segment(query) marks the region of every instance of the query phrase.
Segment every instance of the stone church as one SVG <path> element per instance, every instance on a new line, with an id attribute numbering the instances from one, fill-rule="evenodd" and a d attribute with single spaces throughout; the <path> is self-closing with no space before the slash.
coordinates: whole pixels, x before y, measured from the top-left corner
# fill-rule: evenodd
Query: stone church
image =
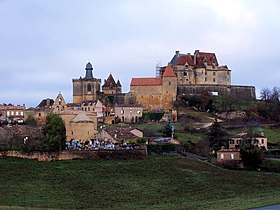
<path id="1" fill-rule="evenodd" d="M 72 80 L 73 84 L 73 103 L 82 103 L 83 101 L 87 101 L 98 100 L 98 94 L 100 91 L 100 89 L 101 79 L 94 78 L 93 75 L 93 68 L 91 63 L 89 62 L 88 62 L 85 69 L 86 71 L 86 73 L 84 78 L 80 77 L 79 79 L 74 79 Z"/>

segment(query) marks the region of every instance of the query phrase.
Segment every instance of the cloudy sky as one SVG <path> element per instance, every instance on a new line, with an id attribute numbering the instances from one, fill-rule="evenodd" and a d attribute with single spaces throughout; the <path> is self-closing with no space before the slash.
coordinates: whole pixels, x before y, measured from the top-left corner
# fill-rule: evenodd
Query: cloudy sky
<path id="1" fill-rule="evenodd" d="M 241 85 L 255 85 L 258 93 L 261 88 L 279 86 L 280 71 L 278 67 L 280 58 L 280 0 L 199 0 L 195 1 L 187 0 L 75 0 L 0 0 L 0 93 L 0 103 L 26 104 L 27 107 L 38 105 L 43 98 L 55 98 L 60 91 L 68 102 L 72 102 L 72 79 L 85 75 L 85 65 L 89 61 L 93 64 L 95 77 L 104 80 L 111 72 L 116 79 L 120 79 L 124 91 L 128 92 L 131 77 L 155 77 L 155 68 L 158 63 L 165 65 L 170 61 L 176 49 L 183 53 L 192 53 L 196 50 L 211 52 L 215 52 L 220 64 L 226 64 L 232 71 L 232 84 Z"/>

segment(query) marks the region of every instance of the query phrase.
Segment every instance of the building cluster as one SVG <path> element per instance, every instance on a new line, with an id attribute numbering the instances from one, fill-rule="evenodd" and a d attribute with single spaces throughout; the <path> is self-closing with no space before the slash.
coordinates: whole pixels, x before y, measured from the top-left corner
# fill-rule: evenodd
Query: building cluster
<path id="1" fill-rule="evenodd" d="M 255 91 L 254 87 L 248 86 L 231 86 L 231 70 L 225 65 L 219 65 L 218 60 L 215 53 L 201 52 L 197 50 L 192 54 L 182 54 L 177 50 L 171 61 L 165 66 L 157 67 L 157 77 L 143 78 L 132 78 L 130 84 L 130 90 L 127 94 L 122 92 L 122 86 L 119 80 L 116 81 L 111 72 L 101 87 L 101 79 L 93 77 L 93 68 L 90 62 L 87 63 L 85 69 L 85 76 L 72 80 L 73 88 L 73 100 L 70 104 L 65 101 L 61 93 L 59 93 L 55 100 L 49 99 L 44 99 L 37 107 L 27 109 L 23 106 L 0 105 L 0 120 L 12 123 L 19 123 L 31 116 L 39 123 L 44 124 L 48 113 L 52 112 L 60 115 L 65 123 L 67 135 L 67 140 L 76 139 L 83 141 L 94 139 L 97 134 L 97 127 L 98 123 L 111 124 L 117 120 L 125 123 L 138 122 L 144 112 L 150 112 L 155 110 L 159 110 L 168 114 L 175 120 L 176 118 L 176 111 L 173 105 L 179 95 L 199 93 L 202 90 L 206 90 L 214 94 L 219 95 L 234 94 L 239 97 L 251 98 L 255 98 Z"/>

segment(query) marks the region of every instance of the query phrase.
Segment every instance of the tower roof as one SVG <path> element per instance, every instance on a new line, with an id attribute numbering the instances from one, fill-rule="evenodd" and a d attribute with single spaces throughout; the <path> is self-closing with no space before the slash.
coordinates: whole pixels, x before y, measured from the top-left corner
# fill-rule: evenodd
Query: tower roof
<path id="1" fill-rule="evenodd" d="M 119 87 L 123 87 L 122 86 L 119 80 L 117 82 L 117 86 Z"/>
<path id="2" fill-rule="evenodd" d="M 164 72 L 162 76 L 163 77 L 176 77 L 175 72 L 174 74 L 174 69 L 172 67 L 170 63 L 169 63 L 167 67 L 166 67 Z"/>
<path id="3" fill-rule="evenodd" d="M 84 79 L 93 79 L 93 73 L 92 72 L 93 68 L 91 63 L 89 61 L 86 65 L 85 71 L 86 69 L 86 75 Z"/>
<path id="4" fill-rule="evenodd" d="M 109 87 L 116 86 L 117 85 L 111 73 L 110 74 L 102 87 Z"/>

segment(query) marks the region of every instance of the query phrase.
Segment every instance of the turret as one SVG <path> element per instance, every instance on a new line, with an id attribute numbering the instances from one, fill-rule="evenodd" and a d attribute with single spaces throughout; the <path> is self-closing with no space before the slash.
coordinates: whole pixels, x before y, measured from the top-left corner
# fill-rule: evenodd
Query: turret
<path id="1" fill-rule="evenodd" d="M 92 69 L 93 71 L 92 64 L 89 62 L 88 62 L 85 69 L 86 71 L 86 75 L 84 79 L 93 79 L 93 74 Z"/>

